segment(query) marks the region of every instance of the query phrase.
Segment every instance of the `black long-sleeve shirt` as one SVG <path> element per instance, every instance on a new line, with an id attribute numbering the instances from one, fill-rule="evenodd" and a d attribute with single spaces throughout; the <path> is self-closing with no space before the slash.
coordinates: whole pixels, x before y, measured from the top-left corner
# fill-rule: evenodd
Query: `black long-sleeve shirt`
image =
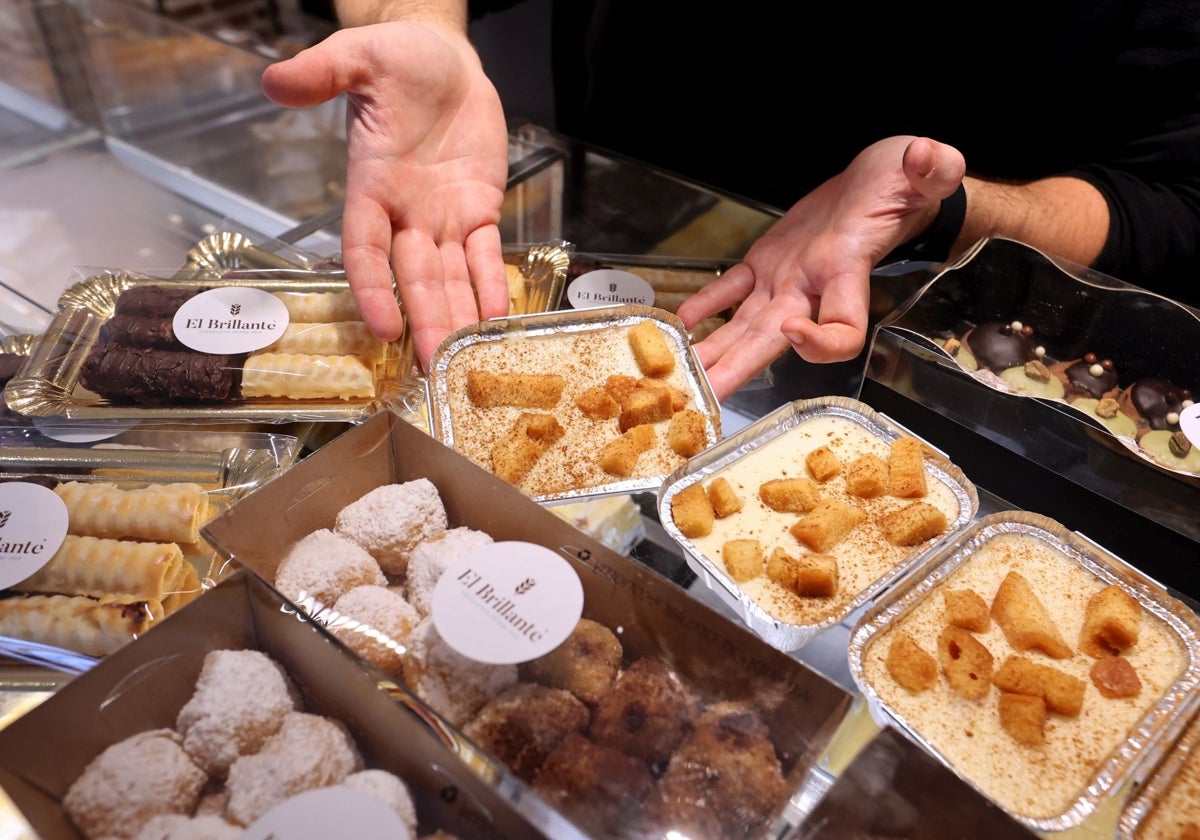
<path id="1" fill-rule="evenodd" d="M 707 7 L 662 0 L 565 0 L 554 5 L 554 76 L 557 131 L 783 210 L 848 164 L 853 156 L 874 141 L 895 134 L 925 134 L 960 148 L 972 175 L 1020 181 L 1058 174 L 1074 175 L 1095 185 L 1109 202 L 1111 223 L 1107 241 L 1094 269 L 1191 304 L 1200 306 L 1200 2 L 1193 0 L 1021 0 L 985 5 L 958 2 L 858 3 L 748 2 Z"/>

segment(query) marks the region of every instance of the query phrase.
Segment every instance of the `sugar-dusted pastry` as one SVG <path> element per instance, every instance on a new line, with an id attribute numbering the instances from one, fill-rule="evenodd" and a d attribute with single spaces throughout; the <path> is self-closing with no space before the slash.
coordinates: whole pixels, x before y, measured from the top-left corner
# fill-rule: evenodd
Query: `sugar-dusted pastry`
<path id="1" fill-rule="evenodd" d="M 95 757 L 69 787 L 63 797 L 62 806 L 73 823 L 88 840 L 134 837 L 147 821 L 159 814 L 190 815 L 208 779 L 204 771 L 194 764 L 182 747 L 179 736 L 172 730 L 163 728 L 140 732 L 112 744 Z"/>
<path id="2" fill-rule="evenodd" d="M 0 635 L 48 644 L 92 656 L 104 656 L 120 648 L 147 630 L 165 615 L 161 602 L 141 600 L 127 596 L 107 596 L 100 598 L 56 594 L 19 596 L 0 599 Z"/>
<path id="3" fill-rule="evenodd" d="M 395 812 L 407 829 L 411 837 L 418 837 L 418 825 L 416 809 L 410 788 L 400 777 L 387 770 L 375 768 L 366 768 L 350 773 L 340 782 L 342 786 L 371 794 L 382 801 Z"/>
<path id="4" fill-rule="evenodd" d="M 398 673 L 402 664 L 403 642 L 422 616 L 400 593 L 383 586 L 367 584 L 352 588 L 338 597 L 332 606 L 340 617 L 328 627 L 332 634 L 362 657 L 390 675 Z"/>
<path id="5" fill-rule="evenodd" d="M 376 393 L 374 365 L 356 356 L 290 353 L 256 352 L 247 357 L 242 375 L 241 396 L 248 398 L 327 399 L 340 399 L 344 400 L 374 397 Z"/>
<path id="6" fill-rule="evenodd" d="M 590 735 L 596 743 L 614 748 L 641 759 L 652 766 L 667 760 L 685 737 L 691 733 L 697 711 L 696 699 L 673 671 L 656 658 L 643 657 L 634 661 L 618 678 L 612 687 L 600 699 L 593 714 Z"/>
<path id="7" fill-rule="evenodd" d="M 358 320 L 327 323 L 313 323 L 291 322 L 280 337 L 263 351 L 282 354 L 333 355 L 357 356 L 374 363 L 382 361 L 387 344 L 376 338 L 364 321 Z"/>
<path id="8" fill-rule="evenodd" d="M 294 711 L 287 714 L 277 732 L 268 738 L 260 751 L 238 757 L 229 768 L 226 786 L 229 796 L 226 806 L 226 817 L 239 825 L 248 826 L 276 805 L 297 794 L 341 782 L 349 775 L 363 768 L 363 758 L 344 724 L 335 719 L 304 712 Z"/>
<path id="9" fill-rule="evenodd" d="M 553 650 L 536 659 L 520 664 L 520 678 L 568 690 L 587 704 L 594 706 L 609 689 L 618 675 L 623 657 L 623 648 L 615 633 L 605 625 L 591 619 L 581 618 L 566 640 Z"/>
<path id="10" fill-rule="evenodd" d="M 285 304 L 291 323 L 326 323 L 363 320 L 350 290 L 334 292 L 279 292 L 274 295 Z"/>
<path id="11" fill-rule="evenodd" d="M 431 609 L 433 591 L 445 570 L 462 556 L 483 546 L 492 544 L 495 540 L 486 532 L 462 526 L 431 535 L 419 543 L 413 548 L 408 564 L 405 584 L 408 602 L 423 616 L 428 615 Z"/>
<path id="12" fill-rule="evenodd" d="M 197 814 L 192 816 L 181 814 L 161 814 L 150 819 L 134 837 L 134 840 L 237 840 L 245 833 L 243 828 L 228 822 L 216 814 Z"/>
<path id="13" fill-rule="evenodd" d="M 428 537 L 447 529 L 447 517 L 443 503 L 436 487 L 426 477 L 409 481 L 379 486 L 343 507 L 335 517 L 334 531 L 356 543 L 374 557 L 385 573 L 401 576 L 406 572 L 410 554 L 417 544 Z"/>
<path id="14" fill-rule="evenodd" d="M 122 538 L 152 541 L 193 543 L 200 539 L 199 529 L 208 513 L 209 502 L 201 487 L 193 483 L 154 484 L 139 488 L 126 489 L 111 483 L 69 481 L 58 485 L 53 489 L 67 507 L 69 534 L 102 538 Z"/>
<path id="15" fill-rule="evenodd" d="M 569 733 L 586 731 L 591 715 L 587 706 L 570 691 L 531 682 L 519 682 L 490 699 L 463 727 L 463 733 L 483 749 L 498 759 L 521 779 L 531 782 L 546 758 Z"/>
<path id="16" fill-rule="evenodd" d="M 222 778 L 239 755 L 257 752 L 272 734 L 278 731 L 286 715 L 299 708 L 299 695 L 290 678 L 278 663 L 262 652 L 251 649 L 217 649 L 206 654 L 192 694 L 176 717 L 176 729 L 181 734 L 184 748 L 197 764 L 213 777 Z"/>
<path id="17" fill-rule="evenodd" d="M 387 586 L 387 579 L 375 558 L 355 542 L 343 535 L 327 529 L 318 529 L 303 537 L 290 547 L 277 567 L 274 585 L 284 595 L 295 602 L 310 597 L 329 607 L 344 593 L 357 586 L 368 584 Z"/>
<path id="18" fill-rule="evenodd" d="M 84 536 L 67 535 L 56 554 L 33 575 L 10 588 L 17 592 L 54 593 L 98 597 L 110 593 L 121 593 L 139 598 L 163 601 L 183 575 L 184 557 L 177 544 L 108 539 Z"/>
<path id="19" fill-rule="evenodd" d="M 409 633 L 403 665 L 404 680 L 416 695 L 455 726 L 460 726 L 468 720 L 488 701 L 517 682 L 517 666 L 509 664 L 491 664 L 471 659 L 452 648 L 439 634 L 432 619 L 426 617 Z"/>

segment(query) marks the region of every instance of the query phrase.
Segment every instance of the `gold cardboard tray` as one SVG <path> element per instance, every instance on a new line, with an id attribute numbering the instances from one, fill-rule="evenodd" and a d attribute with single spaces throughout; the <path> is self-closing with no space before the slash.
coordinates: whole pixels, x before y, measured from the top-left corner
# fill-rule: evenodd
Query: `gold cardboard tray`
<path id="1" fill-rule="evenodd" d="M 966 781 L 1034 832 L 1061 831 L 1080 825 L 1108 799 L 1155 762 L 1176 734 L 1200 686 L 1200 618 L 1158 584 L 1104 549 L 1042 514 L 1003 510 L 976 520 L 861 615 L 851 634 L 848 651 L 851 674 L 875 720 L 900 728 Z M 943 627 L 942 586 L 970 587 L 989 604 L 1001 579 L 1009 570 L 1023 573 L 1048 611 L 1073 656 L 1055 659 L 1034 650 L 1022 655 L 1086 682 L 1082 710 L 1075 716 L 1049 714 L 1042 747 L 1023 746 L 998 726 L 996 690 L 977 701 L 964 700 L 939 682 L 923 692 L 913 693 L 883 680 L 883 649 L 875 646 L 890 631 L 904 626 L 927 653 L 937 651 L 936 627 Z M 1139 673 L 1143 688 L 1136 698 L 1107 700 L 1101 696 L 1088 675 L 1093 659 L 1077 648 L 1089 593 L 1116 584 L 1141 605 L 1140 639 L 1123 654 Z M 997 669 L 1013 650 L 994 620 L 989 630 L 975 634 L 992 655 Z M 1170 677 L 1153 669 L 1169 655 L 1178 657 L 1178 668 Z M 918 725 L 914 719 L 933 702 L 939 715 Z M 1004 790 L 1005 779 L 1027 785 L 1018 791 Z M 1032 548 L 1012 551 L 1013 544 Z"/>
<path id="2" fill-rule="evenodd" d="M 813 621 L 798 623 L 782 620 L 770 612 L 730 575 L 720 556 L 701 550 L 693 540 L 683 534 L 671 514 L 672 502 L 679 492 L 696 483 L 710 481 L 727 468 L 754 458 L 774 441 L 830 418 L 849 421 L 883 446 L 902 436 L 918 437 L 900 429 L 865 404 L 848 397 L 829 397 L 795 401 L 778 409 L 698 455 L 666 478 L 658 492 L 657 506 L 663 529 L 685 550 L 685 559 L 694 572 L 747 626 L 766 641 L 784 651 L 798 650 L 823 631 L 844 621 L 912 569 L 930 551 L 973 519 L 979 508 L 977 489 L 958 467 L 926 445 L 925 468 L 929 488 L 940 487 L 946 498 L 955 500 L 958 515 L 950 518 L 946 532 L 934 541 L 913 546 L 897 563 L 855 592 L 838 593 Z M 776 477 L 804 475 L 804 464 L 790 464 L 772 460 L 772 469 L 779 468 Z M 754 534 L 762 539 L 766 550 L 772 534 L 765 528 Z M 774 515 L 781 522 L 800 518 L 801 514 L 787 513 Z M 821 440 L 815 437 L 810 446 L 815 449 Z M 839 550 L 836 546 L 829 552 L 836 556 Z M 846 570 L 839 577 L 848 579 Z"/>
<path id="3" fill-rule="evenodd" d="M 251 286 L 268 292 L 344 292 L 350 288 L 342 271 L 319 272 L 294 270 L 238 272 L 236 277 L 216 277 L 210 272 L 182 272 L 169 279 L 130 272 L 100 273 L 70 287 L 62 295 L 54 319 L 32 347 L 29 361 L 3 392 L 10 410 L 29 416 L 59 416 L 71 419 L 143 419 L 276 423 L 299 421 L 357 422 L 400 399 L 404 376 L 409 367 L 405 343 L 389 342 L 383 362 L 376 367 L 375 397 L 343 399 L 245 399 L 239 403 L 204 405 L 127 405 L 111 402 L 83 388 L 79 380 L 83 362 L 100 337 L 102 324 L 112 316 L 118 296 L 127 289 L 150 285 L 180 285 L 198 289 L 228 286 Z"/>
<path id="4" fill-rule="evenodd" d="M 159 484 L 195 483 L 201 487 L 208 501 L 210 520 L 228 510 L 237 500 L 295 463 L 301 447 L 296 437 L 267 433 L 231 434 L 224 450 L 175 449 L 189 439 L 187 432 L 137 431 L 138 445 L 119 444 L 103 441 L 90 445 L 61 444 L 37 435 L 29 437 L 29 428 L 0 428 L 0 482 L 31 482 L 52 488 L 60 483 L 73 482 L 110 484 L 124 490 Z M 194 567 L 199 583 L 197 594 L 206 591 L 227 573 L 217 550 L 202 538 L 198 543 L 180 544 L 185 560 Z M 24 689 L 52 685 L 55 681 L 41 670 L 5 657 L 0 645 L 0 688 Z M 0 598 L 10 592 L 0 590 Z"/>
<path id="5" fill-rule="evenodd" d="M 564 475 L 581 476 L 572 465 L 594 457 L 603 446 L 620 435 L 616 417 L 604 421 L 588 420 L 574 404 L 575 397 L 589 387 L 602 386 L 609 375 L 620 374 L 638 379 L 642 378 L 625 336 L 629 327 L 650 320 L 662 330 L 677 362 L 668 382 L 686 393 L 690 406 L 705 416 L 708 446 L 721 438 L 720 409 L 681 321 L 669 312 L 651 307 L 628 305 L 495 319 L 456 331 L 440 345 L 431 362 L 428 383 L 432 435 L 487 470 L 491 467 L 487 451 L 524 411 L 543 411 L 503 405 L 471 412 L 456 403 L 465 401 L 465 366 L 480 358 L 492 370 L 565 375 L 568 384 L 552 413 L 567 432 L 557 447 L 551 447 L 531 472 L 529 481 L 553 473 L 554 461 L 564 462 Z M 573 501 L 602 496 L 655 490 L 667 473 L 685 459 L 672 453 L 663 441 L 667 423 L 661 421 L 656 452 L 647 453 L 670 466 L 655 471 L 640 465 L 630 477 L 605 476 L 598 466 L 588 472 L 592 477 L 561 480 L 562 489 L 526 493 L 542 503 Z M 537 359 L 518 362 L 509 357 L 528 347 Z M 609 353 L 616 361 L 598 361 L 588 353 Z M 585 434 L 587 438 L 586 453 L 574 451 Z M 575 342 L 589 341 L 588 349 L 581 350 Z M 575 438 L 575 449 L 568 450 L 566 443 Z"/>

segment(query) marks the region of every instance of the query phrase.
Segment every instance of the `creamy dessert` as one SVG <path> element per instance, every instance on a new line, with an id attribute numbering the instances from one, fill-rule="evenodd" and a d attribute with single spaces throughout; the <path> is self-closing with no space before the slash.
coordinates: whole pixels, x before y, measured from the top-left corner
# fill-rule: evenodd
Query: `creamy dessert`
<path id="1" fill-rule="evenodd" d="M 711 506 L 711 529 L 702 534 L 691 531 L 683 517 L 684 500 L 673 507 L 673 517 L 696 551 L 729 575 L 729 581 L 770 615 L 788 624 L 811 625 L 845 612 L 856 599 L 939 534 L 943 534 L 959 515 L 959 500 L 950 485 L 926 476 L 919 443 L 908 437 L 911 478 L 919 487 L 892 486 L 904 471 L 894 462 L 893 444 L 852 419 L 834 414 L 813 416 L 700 481 Z M 777 549 L 802 565 L 809 558 L 823 557 L 824 569 L 807 574 L 809 582 L 789 580 L 787 573 L 774 573 L 771 559 Z M 920 511 L 932 528 L 901 536 L 889 530 L 889 524 L 910 511 Z M 836 531 L 838 522 L 855 523 L 838 539 L 804 527 L 816 517 L 826 519 Z M 751 550 L 749 561 L 743 560 L 742 548 Z M 792 503 L 779 499 L 791 495 Z"/>
<path id="2" fill-rule="evenodd" d="M 1187 668 L 1188 654 L 1180 636 L 1121 587 L 1102 580 L 1052 544 L 1030 534 L 1016 532 L 991 535 L 910 610 L 889 623 L 867 642 L 862 654 L 861 683 L 895 717 L 924 740 L 962 776 L 1015 816 L 1035 820 L 1055 820 L 1086 795 L 1095 775 Z M 963 610 L 959 601 L 963 596 L 987 609 Z"/>
<path id="3" fill-rule="evenodd" d="M 470 344 L 459 349 L 447 365 L 446 384 L 454 449 L 533 497 L 543 497 L 667 474 L 718 438 L 716 424 L 697 403 L 694 387 L 674 341 L 652 319 L 637 324 L 576 332 L 566 331 Z"/>
<path id="4" fill-rule="evenodd" d="M 1193 721 L 1190 734 L 1183 739 L 1190 742 L 1190 748 L 1166 787 L 1142 820 L 1133 834 L 1138 840 L 1193 840 L 1200 837 L 1200 754 L 1196 752 L 1197 738 L 1197 724 Z"/>

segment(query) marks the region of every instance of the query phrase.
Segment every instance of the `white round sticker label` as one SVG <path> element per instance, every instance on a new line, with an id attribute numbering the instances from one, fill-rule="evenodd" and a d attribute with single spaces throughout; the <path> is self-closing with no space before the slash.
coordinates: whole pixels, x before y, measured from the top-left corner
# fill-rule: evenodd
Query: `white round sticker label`
<path id="1" fill-rule="evenodd" d="M 9 587 L 31 576 L 49 561 L 59 549 L 67 533 L 68 525 L 68 513 L 65 503 L 54 491 L 37 484 L 15 481 L 0 484 L 0 589 Z"/>
<path id="2" fill-rule="evenodd" d="M 581 309 L 622 305 L 653 305 L 655 298 L 654 290 L 646 280 L 632 273 L 615 269 L 599 269 L 581 275 L 573 281 L 567 291 L 567 298 L 574 308 Z"/>
<path id="3" fill-rule="evenodd" d="M 356 837 L 385 837 L 400 840 L 411 840 L 412 835 L 401 817 L 380 797 L 359 789 L 336 785 L 307 791 L 284 800 L 251 824 L 240 836 L 242 840 L 298 840 L 340 837 L 350 834 Z"/>
<path id="4" fill-rule="evenodd" d="M 1200 446 L 1200 401 L 1186 408 L 1180 413 L 1180 428 L 1193 446 Z"/>
<path id="5" fill-rule="evenodd" d="M 116 418 L 108 419 L 97 419 L 80 422 L 65 421 L 61 418 L 36 416 L 32 418 L 34 426 L 42 435 L 64 443 L 88 443 L 110 439 L 137 425 L 137 420 Z"/>
<path id="6" fill-rule="evenodd" d="M 578 576 L 568 560 L 546 547 L 526 542 L 512 541 L 489 544 L 464 554 L 443 573 L 433 591 L 431 610 L 436 632 L 453 648 L 470 659 L 491 664 L 514 664 L 535 659 L 558 647 L 572 633 L 583 611 L 583 588 Z"/>
<path id="7" fill-rule="evenodd" d="M 201 352 L 219 354 L 250 352 L 266 347 L 281 337 L 290 321 L 286 305 L 273 294 L 256 288 L 232 286 L 206 290 L 185 301 L 174 314 L 173 325 L 176 338 L 187 347 Z"/>

